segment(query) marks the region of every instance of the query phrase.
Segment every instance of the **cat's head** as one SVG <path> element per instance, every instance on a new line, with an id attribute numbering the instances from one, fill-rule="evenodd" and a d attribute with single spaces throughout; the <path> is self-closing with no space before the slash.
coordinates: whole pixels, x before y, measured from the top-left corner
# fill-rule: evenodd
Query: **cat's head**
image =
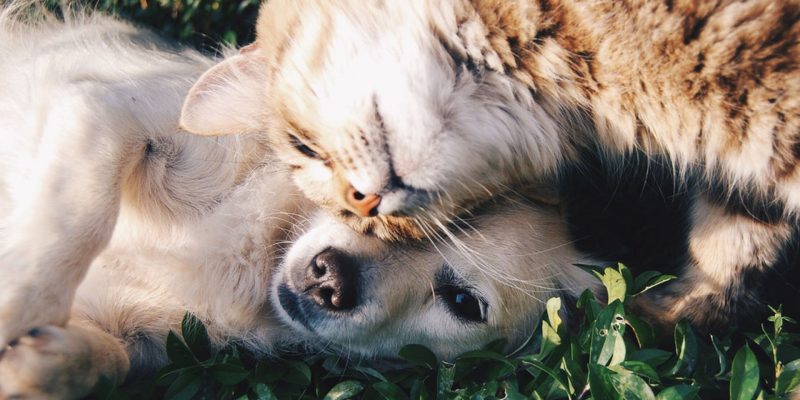
<path id="1" fill-rule="evenodd" d="M 457 1 L 432 2 L 420 0 L 406 2 L 269 0 L 260 12 L 257 41 L 205 74 L 191 92 L 183 109 L 182 126 L 190 132 L 213 135 L 260 131 L 269 136 L 275 153 L 292 172 L 296 184 L 311 199 L 359 230 L 387 239 L 428 236 L 469 209 L 523 181 L 534 181 L 554 170 L 561 156 L 552 122 L 535 103 L 528 87 L 504 75 L 502 64 L 487 42 L 485 27 L 473 10 Z"/>
<path id="2" fill-rule="evenodd" d="M 536 330 L 547 300 L 552 297 L 565 299 L 564 310 L 587 288 L 598 289 L 599 283 L 594 277 L 573 264 L 585 261 L 571 243 L 556 209 L 528 204 L 522 199 L 505 199 L 482 207 L 461 228 L 442 233 L 446 238 L 441 240 L 393 243 L 357 233 L 336 219 L 324 214 L 310 220 L 310 228 L 293 242 L 282 263 L 272 277 L 270 296 L 272 306 L 280 317 L 291 329 L 290 338 L 339 354 L 379 358 L 394 357 L 405 344 L 423 344 L 442 358 L 449 359 L 498 339 L 507 339 L 508 350 L 519 347 Z"/>

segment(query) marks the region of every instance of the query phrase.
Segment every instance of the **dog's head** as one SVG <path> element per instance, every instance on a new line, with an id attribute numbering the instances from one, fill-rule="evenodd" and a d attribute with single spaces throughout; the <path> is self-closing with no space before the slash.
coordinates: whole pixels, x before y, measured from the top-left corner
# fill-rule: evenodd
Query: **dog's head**
<path id="1" fill-rule="evenodd" d="M 585 289 L 595 286 L 593 277 L 572 264 L 581 261 L 566 237 L 563 224 L 554 210 L 512 201 L 504 201 L 480 211 L 480 215 L 451 228 L 442 240 L 400 244 L 387 243 L 374 237 L 361 235 L 337 220 L 320 214 L 311 228 L 294 243 L 274 277 L 271 290 L 271 300 L 280 317 L 308 343 L 323 349 L 368 357 L 393 357 L 405 344 L 421 344 L 431 348 L 439 357 L 450 358 L 499 338 L 508 338 L 510 347 L 519 345 L 536 329 L 546 301 L 549 297 L 575 298 Z"/>

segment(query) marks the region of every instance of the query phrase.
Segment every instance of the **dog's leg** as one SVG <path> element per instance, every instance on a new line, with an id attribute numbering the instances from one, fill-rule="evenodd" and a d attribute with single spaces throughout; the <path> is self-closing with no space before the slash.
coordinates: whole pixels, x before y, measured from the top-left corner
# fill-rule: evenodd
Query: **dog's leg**
<path id="1" fill-rule="evenodd" d="M 87 323 L 70 323 L 65 327 L 47 326 L 33 330 L 3 350 L 0 360 L 0 398 L 51 399 L 69 399 L 86 396 L 102 376 L 116 383 L 120 383 L 124 380 L 129 368 L 129 357 L 122 342 L 114 336 Z"/>
<path id="2" fill-rule="evenodd" d="M 124 102 L 128 99 L 98 91 L 96 83 L 77 83 L 52 96 L 58 100 L 49 105 L 39 127 L 32 134 L 38 136 L 38 145 L 29 166 L 7 191 L 12 197 L 10 212 L 2 223 L 5 233 L 0 245 L 0 345 L 4 345 L 37 327 L 48 325 L 64 325 L 67 321 L 74 293 L 92 260 L 107 244 L 113 231 L 119 209 L 121 180 L 130 169 L 138 147 L 143 147 L 145 142 L 137 137 L 139 131 Z M 0 132 L 0 135 L 26 134 L 18 132 Z"/>

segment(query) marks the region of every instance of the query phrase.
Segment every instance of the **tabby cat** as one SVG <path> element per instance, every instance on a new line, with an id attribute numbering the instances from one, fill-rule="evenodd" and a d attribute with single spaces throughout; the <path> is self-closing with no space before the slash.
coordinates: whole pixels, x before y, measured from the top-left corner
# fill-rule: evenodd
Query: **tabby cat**
<path id="1" fill-rule="evenodd" d="M 262 7 L 255 43 L 203 75 L 184 104 L 182 126 L 196 134 L 219 135 L 264 130 L 305 194 L 358 229 L 390 240 L 434 235 L 485 200 L 511 190 L 533 191 L 549 199 L 564 167 L 579 165 L 586 150 L 598 154 L 611 166 L 626 168 L 619 160 L 633 151 L 668 160 L 679 182 L 696 182 L 687 238 L 688 257 L 679 280 L 638 303 L 667 325 L 685 317 L 700 327 L 723 326 L 742 308 L 747 308 L 750 277 L 766 272 L 795 240 L 791 238 L 800 204 L 800 69 L 800 2 L 795 0 L 706 1 L 448 0 L 372 1 L 271 0 Z"/>

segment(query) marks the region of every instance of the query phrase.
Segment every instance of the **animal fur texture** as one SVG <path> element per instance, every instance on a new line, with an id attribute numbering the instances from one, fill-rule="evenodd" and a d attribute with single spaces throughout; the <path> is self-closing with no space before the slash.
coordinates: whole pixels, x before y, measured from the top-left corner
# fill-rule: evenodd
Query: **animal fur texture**
<path id="1" fill-rule="evenodd" d="M 555 207 L 538 205 L 512 194 L 487 204 L 461 224 L 468 229 L 442 232 L 443 239 L 420 243 L 392 243 L 359 234 L 337 220 L 317 211 L 294 187 L 289 175 L 258 134 L 214 138 L 194 136 L 177 129 L 181 103 L 194 80 L 217 60 L 165 44 L 147 32 L 106 17 L 68 13 L 66 23 L 38 14 L 30 2 L 20 2 L 3 9 L 0 18 L 0 201 L 0 340 L 5 346 L 0 355 L 0 398 L 76 398 L 86 394 L 100 376 L 119 382 L 132 372 L 150 371 L 165 363 L 164 341 L 169 329 L 177 330 L 184 311 L 190 311 L 205 322 L 214 344 L 238 343 L 257 353 L 269 354 L 285 346 L 298 346 L 370 359 L 394 356 L 403 344 L 424 343 L 445 359 L 503 336 L 515 347 L 530 336 L 548 298 L 559 295 L 567 302 L 598 283 L 572 264 L 588 261 L 571 245 L 563 222 Z"/>
<path id="2" fill-rule="evenodd" d="M 800 68 L 800 2 L 795 0 L 707 1 L 514 0 L 374 1 L 270 0 L 261 9 L 256 42 L 245 53 L 212 69 L 196 84 L 183 108 L 182 125 L 189 131 L 213 136 L 262 129 L 306 196 L 358 229 L 391 240 L 429 236 L 487 199 L 509 190 L 533 192 L 546 199 L 561 188 L 560 171 L 581 164 L 586 151 L 602 157 L 611 168 L 624 169 L 622 158 L 639 151 L 651 159 L 667 160 L 678 182 L 693 194 L 687 255 L 679 280 L 637 302 L 666 326 L 686 317 L 702 330 L 733 326 L 764 306 L 750 297 L 749 277 L 767 274 L 792 242 L 800 202 Z M 250 81 L 244 94 L 228 89 L 232 85 Z M 213 118 L 215 114 L 237 114 L 235 121 Z M 247 71 L 232 80 L 231 70 Z"/>

